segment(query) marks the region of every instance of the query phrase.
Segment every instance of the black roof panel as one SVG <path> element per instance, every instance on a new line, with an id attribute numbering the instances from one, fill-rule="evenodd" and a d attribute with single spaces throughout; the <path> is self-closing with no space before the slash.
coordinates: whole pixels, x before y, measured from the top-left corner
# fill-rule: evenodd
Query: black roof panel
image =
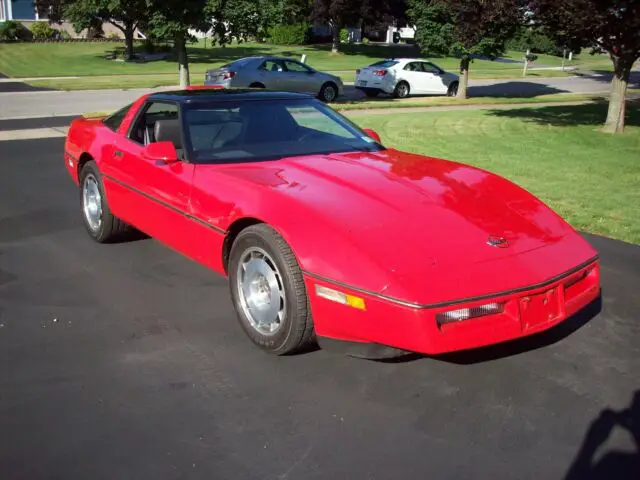
<path id="1" fill-rule="evenodd" d="M 250 89 L 232 88 L 228 89 L 202 88 L 203 89 L 185 90 L 177 90 L 157 92 L 150 95 L 149 100 L 169 100 L 181 102 L 186 102 L 206 100 L 215 100 L 219 101 L 232 100 L 257 100 L 280 99 L 296 99 L 313 98 L 312 95 L 292 92 L 261 89 Z"/>

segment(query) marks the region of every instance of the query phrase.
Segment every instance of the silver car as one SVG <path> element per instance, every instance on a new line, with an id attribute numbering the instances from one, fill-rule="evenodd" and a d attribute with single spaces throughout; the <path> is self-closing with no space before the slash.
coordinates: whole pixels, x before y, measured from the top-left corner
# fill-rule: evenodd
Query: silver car
<path id="1" fill-rule="evenodd" d="M 319 99 L 330 103 L 344 93 L 344 86 L 340 77 L 315 70 L 307 65 L 291 58 L 267 56 L 256 56 L 238 59 L 217 69 L 207 71 L 205 75 L 205 85 L 209 86 L 213 85 L 228 88 L 263 88 L 275 90 L 309 93 L 316 95 Z"/>

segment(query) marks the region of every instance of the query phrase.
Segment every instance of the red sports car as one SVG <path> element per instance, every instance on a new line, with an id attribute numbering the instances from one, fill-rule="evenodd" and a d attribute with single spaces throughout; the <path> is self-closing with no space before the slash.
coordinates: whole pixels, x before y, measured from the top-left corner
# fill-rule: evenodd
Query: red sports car
<path id="1" fill-rule="evenodd" d="M 565 221 L 529 192 L 494 174 L 460 163 L 407 153 L 383 146 L 376 132 L 363 130 L 321 102 L 307 95 L 259 90 L 187 89 L 146 95 L 106 118 L 73 120 L 63 152 L 67 170 L 80 189 L 80 202 L 87 231 L 98 243 L 124 238 L 134 228 L 227 277 L 240 324 L 253 343 L 279 355 L 299 351 L 316 342 L 322 347 L 348 345 L 347 351 L 366 357 L 384 356 L 389 351 L 434 354 L 474 348 L 515 339 L 551 328 L 600 297 L 598 253 Z"/>

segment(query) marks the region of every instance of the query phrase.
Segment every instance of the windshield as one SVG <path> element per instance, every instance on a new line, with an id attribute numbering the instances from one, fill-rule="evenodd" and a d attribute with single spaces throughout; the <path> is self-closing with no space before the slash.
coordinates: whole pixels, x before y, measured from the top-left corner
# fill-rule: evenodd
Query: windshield
<path id="1" fill-rule="evenodd" d="M 355 125 L 323 103 L 314 99 L 280 99 L 276 100 L 254 100 L 192 103 L 184 106 L 183 118 L 190 157 L 197 163 L 219 163 L 245 161 L 274 160 L 284 157 L 345 152 L 371 152 L 385 149 Z"/>

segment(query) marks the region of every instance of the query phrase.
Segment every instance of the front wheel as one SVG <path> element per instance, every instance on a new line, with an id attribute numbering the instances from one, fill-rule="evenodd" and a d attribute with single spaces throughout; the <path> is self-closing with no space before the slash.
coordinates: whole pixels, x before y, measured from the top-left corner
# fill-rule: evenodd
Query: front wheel
<path id="1" fill-rule="evenodd" d="M 449 86 L 448 90 L 447 95 L 451 97 L 453 97 L 457 95 L 459 83 L 458 82 L 454 82 Z"/>
<path id="2" fill-rule="evenodd" d="M 239 323 L 252 342 L 266 351 L 279 355 L 295 353 L 309 346 L 314 338 L 314 331 L 310 308 L 302 273 L 290 248 L 281 236 L 269 225 L 259 224 L 247 228 L 241 232 L 235 240 L 231 249 L 229 265 L 229 283 L 232 299 Z"/>
<path id="3" fill-rule="evenodd" d="M 80 197 L 83 216 L 85 226 L 88 232 L 93 239 L 100 243 L 106 243 L 111 242 L 120 238 L 130 231 L 130 227 L 124 222 L 112 214 L 108 205 L 101 176 L 95 162 L 90 161 L 83 166 L 80 175 Z"/>

